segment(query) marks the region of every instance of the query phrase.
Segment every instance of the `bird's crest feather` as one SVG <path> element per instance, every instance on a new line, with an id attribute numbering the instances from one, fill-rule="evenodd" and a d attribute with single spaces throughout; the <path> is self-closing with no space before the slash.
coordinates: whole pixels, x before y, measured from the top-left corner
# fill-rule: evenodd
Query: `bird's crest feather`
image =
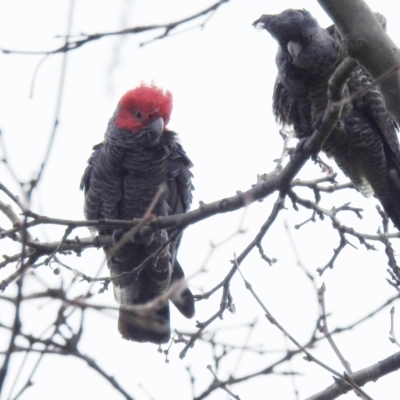
<path id="1" fill-rule="evenodd" d="M 156 119 L 162 117 L 165 126 L 168 124 L 172 110 L 172 95 L 169 91 L 165 91 L 153 84 L 147 85 L 143 83 L 139 86 L 123 95 L 117 107 L 115 123 L 117 127 L 128 130 L 134 133 L 145 127 Z"/>

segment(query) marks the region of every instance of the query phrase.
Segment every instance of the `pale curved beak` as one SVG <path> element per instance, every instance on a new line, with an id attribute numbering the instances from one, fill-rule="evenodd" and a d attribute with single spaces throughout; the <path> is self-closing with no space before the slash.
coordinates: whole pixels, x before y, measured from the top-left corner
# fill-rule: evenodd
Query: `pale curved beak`
<path id="1" fill-rule="evenodd" d="M 144 137 L 146 138 L 144 142 L 146 146 L 151 147 L 158 145 L 159 142 L 161 137 L 164 130 L 164 121 L 162 117 L 158 117 L 158 118 L 149 124 L 145 131 L 146 133 Z"/>
<path id="2" fill-rule="evenodd" d="M 302 46 L 300 43 L 293 41 L 289 41 L 287 45 L 288 52 L 289 52 L 295 64 L 301 51 L 302 51 Z"/>
<path id="3" fill-rule="evenodd" d="M 162 136 L 161 135 L 164 129 L 164 121 L 162 117 L 159 117 L 151 123 L 150 123 L 148 127 L 152 132 L 158 136 Z"/>

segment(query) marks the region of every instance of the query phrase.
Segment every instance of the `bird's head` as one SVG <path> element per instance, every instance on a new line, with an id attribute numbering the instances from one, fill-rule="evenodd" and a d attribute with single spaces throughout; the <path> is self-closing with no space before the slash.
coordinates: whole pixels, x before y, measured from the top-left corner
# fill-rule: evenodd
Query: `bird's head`
<path id="1" fill-rule="evenodd" d="M 169 121 L 172 110 L 172 97 L 171 93 L 155 86 L 142 84 L 138 87 L 126 93 L 121 99 L 117 107 L 114 123 L 117 128 L 130 133 L 134 136 L 140 137 L 144 145 L 151 146 L 157 145 L 162 133 L 165 129 Z"/>
<path id="2" fill-rule="evenodd" d="M 316 19 L 306 10 L 300 10 L 288 9 L 277 15 L 262 15 L 258 20 L 253 23 L 254 26 L 267 30 L 271 35 L 279 44 L 280 48 L 278 56 L 289 57 L 294 66 L 316 72 L 325 71 L 336 64 L 340 57 L 338 45 L 336 44 L 333 36 L 326 30 L 321 28 Z"/>
<path id="3" fill-rule="evenodd" d="M 279 43 L 281 47 L 287 47 L 290 42 L 295 42 L 305 44 L 311 40 L 315 29 L 319 27 L 318 23 L 307 10 L 300 10 L 288 9 L 279 14 L 273 15 L 264 14 L 257 20 L 253 24 L 255 27 L 267 30 Z"/>

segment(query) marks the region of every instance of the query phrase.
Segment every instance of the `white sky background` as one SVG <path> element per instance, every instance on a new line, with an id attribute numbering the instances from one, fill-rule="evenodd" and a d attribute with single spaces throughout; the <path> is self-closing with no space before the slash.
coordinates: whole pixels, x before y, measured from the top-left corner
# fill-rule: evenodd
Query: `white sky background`
<path id="1" fill-rule="evenodd" d="M 59 124 L 52 152 L 32 206 L 33 211 L 53 217 L 82 220 L 83 196 L 77 187 L 93 145 L 102 140 L 108 121 L 121 95 L 142 81 L 153 82 L 173 92 L 174 106 L 169 128 L 178 132 L 183 146 L 194 163 L 195 187 L 193 210 L 201 200 L 206 203 L 249 189 L 259 174 L 271 171 L 281 153 L 282 143 L 271 110 L 271 96 L 276 73 L 275 63 L 276 43 L 265 31 L 254 30 L 251 23 L 264 13 L 273 14 L 288 8 L 306 7 L 324 27 L 331 23 L 316 1 L 232 0 L 220 8 L 202 30 L 195 29 L 140 47 L 139 43 L 150 40 L 162 31 L 97 40 L 69 53 Z M 296 213 L 288 200 L 287 207 L 263 241 L 267 256 L 279 259 L 273 267 L 268 267 L 255 250 L 243 264 L 241 269 L 274 317 L 301 343 L 309 339 L 318 315 L 315 289 L 298 267 L 284 225 L 288 222 L 305 268 L 315 275 L 318 287 L 325 281 L 330 327 L 344 326 L 362 317 L 396 293 L 387 283 L 386 260 L 381 245 L 380 252 L 368 252 L 353 239 L 359 250 L 346 247 L 334 266 L 319 279 L 314 271 L 328 262 L 340 239 L 327 220 L 308 224 L 298 231 L 292 227 L 310 217 L 310 213 Z M 172 346 L 169 365 L 154 345 L 132 343 L 120 339 L 115 314 L 102 315 L 89 311 L 80 350 L 92 357 L 136 399 L 151 399 L 138 385 L 142 386 L 156 399 L 191 399 L 191 387 L 185 367 L 190 365 L 196 377 L 196 396 L 213 380 L 206 366 L 213 363 L 210 347 L 198 341 L 183 361 L 178 358 L 182 345 Z M 0 54 L 0 123 L 10 163 L 21 181 L 28 181 L 35 176 L 43 159 L 54 121 L 62 55 L 52 55 L 34 72 L 42 56 Z M 205 8 L 215 1 L 155 0 L 120 1 L 112 0 L 76 0 L 72 33 L 97 33 L 178 20 Z M 220 379 L 257 371 L 284 355 L 286 345 L 281 333 L 264 318 L 263 314 L 237 274 L 232 282 L 232 293 L 237 312 L 212 325 L 210 329 L 222 327 L 215 340 L 245 345 L 248 328 L 227 329 L 258 321 L 250 339 L 251 344 L 275 351 L 262 356 L 236 352 L 222 362 Z M 63 44 L 55 35 L 65 34 L 69 1 L 44 1 L 0 0 L 0 48 L 15 50 L 51 50 Z M 46 356 L 34 378 L 35 384 L 21 399 L 123 398 L 84 363 L 72 358 Z M 388 308 L 382 314 L 353 331 L 335 337 L 336 342 L 355 371 L 373 364 L 399 350 L 389 342 L 390 317 Z M 239 254 L 255 236 L 271 211 L 275 195 L 262 202 L 251 205 L 245 213 L 242 226 L 247 231 L 216 249 L 207 265 L 209 272 L 190 280 L 194 293 L 213 288 L 230 269 L 234 252 Z M 210 249 L 210 242 L 219 243 L 239 228 L 243 215 L 242 211 L 211 218 L 187 229 L 178 256 L 187 276 L 197 273 Z M 232 391 L 243 399 L 279 398 L 295 399 L 290 377 L 267 375 L 232 387 Z M 366 200 L 354 192 L 344 191 L 333 196 L 324 196 L 322 206 L 326 208 L 348 202 L 365 209 L 362 222 L 350 215 L 345 222 L 363 232 L 375 233 L 380 222 L 373 199 Z M 292 361 L 294 370 L 303 373 L 295 379 L 302 399 L 332 384 L 331 373 L 303 360 L 301 356 Z M 217 310 L 221 296 L 219 292 L 211 300 L 197 303 L 196 319 L 188 321 L 172 310 L 172 327 L 194 332 L 196 320 L 205 321 Z M 21 309 L 28 328 L 37 334 L 44 329 L 53 306 L 43 302 Z M 373 399 L 398 399 L 400 386 L 399 374 L 392 374 L 365 388 Z M 95 274 L 103 258 L 101 250 L 84 251 L 82 258 L 64 257 L 63 261 L 89 275 Z M 387 17 L 389 34 L 396 43 L 400 33 L 393 1 L 371 1 L 367 4 Z M 340 373 L 344 369 L 326 343 L 319 343 L 312 353 Z M 59 241 L 65 229 L 48 228 L 35 231 L 40 240 Z M 4 166 L 0 164 L 0 180 L 16 194 L 19 189 Z M 49 268 L 42 267 L 37 275 L 57 288 L 59 280 Z M 318 167 L 310 163 L 299 177 L 321 177 Z M 95 298 L 96 303 L 115 305 L 111 291 Z M 0 254 L 13 254 L 14 243 L 2 240 L 0 244 Z M 28 290 L 43 290 L 36 280 L 27 278 L 25 286 Z M 14 357 L 10 370 L 14 375 L 22 358 Z M 209 399 L 227 399 L 226 392 L 216 391 Z M 0 271 L 0 280 L 14 271 L 11 267 Z M 76 286 L 76 293 L 85 293 L 87 282 Z M 0 349 L 9 339 L 0 331 Z M 88 230 L 82 229 L 72 235 L 88 236 Z M 12 309 L 2 309 L 0 315 L 11 314 Z M 283 364 L 277 371 L 288 371 L 289 367 Z M 0 192 L 0 200 L 11 202 Z M 13 293 L 16 287 L 10 286 L 6 293 Z M 351 392 L 345 399 L 356 399 Z M 340 182 L 348 181 L 340 174 Z"/>

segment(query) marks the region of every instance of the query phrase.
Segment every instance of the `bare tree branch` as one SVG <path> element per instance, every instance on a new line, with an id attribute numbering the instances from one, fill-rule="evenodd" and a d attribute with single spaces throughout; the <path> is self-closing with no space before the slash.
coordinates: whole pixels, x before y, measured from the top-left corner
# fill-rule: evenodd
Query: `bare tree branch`
<path id="1" fill-rule="evenodd" d="M 4 54 L 43 54 L 47 55 L 51 54 L 64 53 L 74 50 L 81 47 L 90 42 L 111 36 L 119 36 L 131 34 L 139 34 L 148 31 L 159 30 L 163 30 L 162 34 L 154 38 L 153 41 L 164 38 L 169 36 L 172 31 L 188 22 L 195 20 L 203 16 L 209 15 L 217 10 L 222 4 L 229 2 L 229 0 L 220 0 L 208 8 L 186 18 L 172 22 L 164 24 L 153 25 L 128 28 L 118 31 L 108 32 L 93 34 L 81 34 L 82 39 L 70 40 L 70 36 L 67 36 L 67 40 L 65 44 L 53 50 L 47 51 L 30 51 L 16 50 L 1 48 L 0 49 Z M 200 26 L 202 28 L 209 18 L 206 19 Z"/>
<path id="2" fill-rule="evenodd" d="M 339 3 L 335 0 L 317 0 L 321 6 L 332 19 L 344 40 L 350 56 L 359 62 L 369 73 L 373 78 L 377 79 L 388 73 L 390 74 L 381 82 L 380 87 L 384 96 L 386 105 L 389 111 L 399 124 L 400 122 L 400 83 L 398 71 L 400 63 L 400 51 L 391 39 L 385 32 L 381 24 L 365 2 L 364 0 L 347 1 L 343 0 Z"/>
<path id="3" fill-rule="evenodd" d="M 399 369 L 400 369 L 400 352 L 399 352 L 371 366 L 356 372 L 348 376 L 349 379 L 359 386 L 362 386 L 369 382 L 374 382 L 386 375 Z M 337 381 L 328 388 L 306 399 L 307 400 L 333 400 L 350 391 L 351 387 L 343 381 Z"/>

